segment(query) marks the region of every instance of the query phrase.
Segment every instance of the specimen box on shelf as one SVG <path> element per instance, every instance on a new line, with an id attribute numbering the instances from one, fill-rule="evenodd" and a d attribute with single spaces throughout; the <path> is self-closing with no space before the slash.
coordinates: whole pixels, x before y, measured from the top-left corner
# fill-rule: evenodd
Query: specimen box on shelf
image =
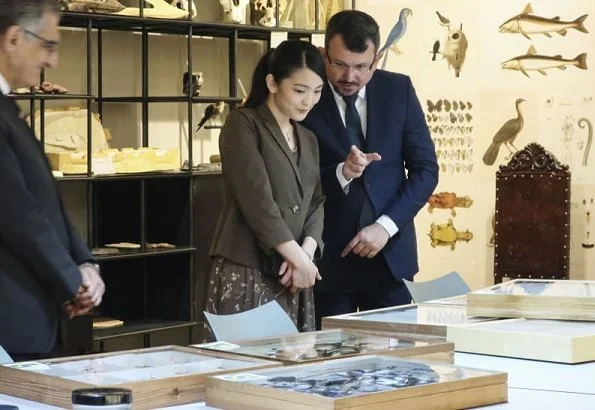
<path id="1" fill-rule="evenodd" d="M 339 329 L 312 332 L 306 332 L 278 337 L 272 337 L 234 341 L 233 343 L 219 342 L 208 343 L 193 346 L 202 349 L 221 351 L 225 351 L 236 354 L 281 361 L 286 364 L 293 364 L 326 360 L 366 354 L 384 354 L 401 357 L 414 358 L 422 360 L 438 360 L 452 363 L 454 346 L 440 339 L 427 340 L 427 338 L 411 336 L 386 336 L 370 334 Z"/>
<path id="2" fill-rule="evenodd" d="M 471 323 L 490 319 L 483 318 L 467 317 L 466 305 L 444 304 L 433 303 L 420 305 L 412 304 L 359 312 L 322 318 L 322 329 L 339 328 L 385 334 L 399 333 L 404 334 L 416 334 L 446 337 L 446 325 Z"/>
<path id="3" fill-rule="evenodd" d="M 566 321 L 533 319 L 516 319 L 499 320 L 460 326 L 449 326 L 447 330 L 447 339 L 455 344 L 456 351 L 556 362 L 572 364 L 591 361 L 595 361 L 595 322 Z"/>
<path id="4" fill-rule="evenodd" d="M 91 355 L 42 360 L 37 362 L 22 362 L 0 366 L 0 393 L 66 408 L 71 407 L 71 392 L 76 389 L 108 386 L 132 389 L 135 408 L 144 409 L 185 404 L 205 400 L 205 376 L 244 370 L 251 370 L 281 365 L 276 362 L 222 353 L 200 351 L 194 348 L 174 346 L 161 347 Z"/>
<path id="5" fill-rule="evenodd" d="M 374 355 L 353 357 L 321 362 L 285 367 L 281 369 L 265 369 L 211 377 L 207 378 L 206 403 L 210 406 L 223 408 L 227 410 L 278 409 L 342 409 L 346 408 L 369 409 L 425 408 L 440 409 L 466 408 L 507 402 L 507 373 L 466 368 L 445 364 L 417 362 L 389 356 Z"/>
<path id="6" fill-rule="evenodd" d="M 469 315 L 508 318 L 520 317 L 525 318 L 595 321 L 595 281 L 564 280 L 524 279 L 516 279 L 483 289 L 471 292 L 467 296 L 467 310 Z"/>

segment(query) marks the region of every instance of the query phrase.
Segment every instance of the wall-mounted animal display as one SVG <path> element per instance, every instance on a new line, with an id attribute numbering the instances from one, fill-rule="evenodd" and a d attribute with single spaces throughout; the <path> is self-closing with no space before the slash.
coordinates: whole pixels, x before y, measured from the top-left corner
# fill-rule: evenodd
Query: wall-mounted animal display
<path id="1" fill-rule="evenodd" d="M 454 69 L 455 77 L 459 78 L 461 70 L 466 58 L 466 54 L 468 47 L 468 40 L 463 30 L 463 24 L 461 23 L 459 27 L 452 28 L 451 20 L 443 15 L 438 11 L 436 11 L 439 21 L 439 25 L 446 27 L 448 31 L 446 39 L 444 42 L 444 48 L 440 52 L 440 42 L 435 40 L 432 49 L 432 61 L 436 61 L 435 54 L 441 54 L 448 64 L 448 67 Z"/>
<path id="2" fill-rule="evenodd" d="M 183 94 L 187 96 L 190 92 L 195 97 L 200 95 L 200 91 L 202 87 L 204 80 L 203 72 L 197 71 L 191 73 L 190 76 L 188 72 L 184 72 L 182 81 L 183 85 Z"/>
<path id="3" fill-rule="evenodd" d="M 246 21 L 246 8 L 248 4 L 248 0 L 219 0 L 223 10 L 223 21 L 238 24 L 244 24 Z"/>
<path id="4" fill-rule="evenodd" d="M 432 194 L 428 201 L 428 210 L 431 214 L 435 208 L 444 209 L 451 209 L 451 214 L 454 218 L 456 216 L 456 212 L 455 207 L 464 208 L 469 208 L 473 203 L 473 201 L 468 195 L 460 197 L 456 193 L 452 192 L 439 192 L 441 193 Z"/>
<path id="5" fill-rule="evenodd" d="M 468 242 L 473 238 L 473 234 L 470 230 L 461 231 L 457 231 L 453 224 L 453 220 L 450 218 L 446 224 L 431 224 L 429 236 L 430 236 L 432 247 L 443 246 L 450 246 L 451 250 L 455 250 L 457 241 L 463 241 Z"/>
<path id="6" fill-rule="evenodd" d="M 398 41 L 403 37 L 406 32 L 407 28 L 407 19 L 413 15 L 412 10 L 408 8 L 404 8 L 400 11 L 398 20 L 394 26 L 393 26 L 388 35 L 385 43 L 379 51 L 379 53 L 384 52 L 383 62 L 380 68 L 385 69 L 387 63 L 388 55 L 388 51 L 391 50 L 397 55 L 402 53 L 398 48 Z"/>
<path id="7" fill-rule="evenodd" d="M 562 36 L 566 35 L 568 29 L 574 29 L 580 32 L 587 33 L 589 31 L 585 28 L 584 23 L 589 14 L 582 15 L 573 21 L 562 21 L 559 16 L 548 18 L 534 15 L 534 12 L 530 2 L 528 3 L 522 12 L 504 22 L 499 28 L 500 33 L 519 33 L 528 39 L 531 39 L 530 35 L 535 34 L 541 34 L 551 38 L 551 33 L 556 33 Z"/>
<path id="8" fill-rule="evenodd" d="M 516 138 L 523 128 L 524 124 L 524 118 L 521 109 L 521 104 L 526 101 L 520 97 L 515 103 L 517 113 L 517 117 L 510 119 L 504 123 L 494 136 L 492 142 L 486 151 L 483 157 L 484 164 L 489 166 L 494 164 L 498 156 L 499 151 L 502 144 L 506 146 L 509 151 L 511 156 L 514 152 L 510 149 L 509 145 L 513 147 L 517 152 L 518 150 L 513 143 Z"/>
<path id="9" fill-rule="evenodd" d="M 526 54 L 518 56 L 501 63 L 502 69 L 509 70 L 514 70 L 522 72 L 525 76 L 530 77 L 527 71 L 536 71 L 543 75 L 548 75 L 545 70 L 555 68 L 562 70 L 566 70 L 568 66 L 575 66 L 580 69 L 587 70 L 587 53 L 582 53 L 578 55 L 573 59 L 565 59 L 560 55 L 549 56 L 537 54 L 535 47 L 531 45 Z"/>
<path id="10" fill-rule="evenodd" d="M 471 173 L 473 169 L 473 151 L 474 131 L 473 116 L 471 112 L 473 105 L 472 101 L 450 98 L 441 98 L 435 101 L 427 99 L 426 120 L 434 143 L 441 172 L 448 173 Z"/>

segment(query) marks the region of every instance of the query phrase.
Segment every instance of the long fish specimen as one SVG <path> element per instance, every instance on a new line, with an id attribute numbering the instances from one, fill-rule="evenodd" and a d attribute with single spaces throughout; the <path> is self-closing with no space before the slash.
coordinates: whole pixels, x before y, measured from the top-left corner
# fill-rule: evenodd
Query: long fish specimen
<path id="1" fill-rule="evenodd" d="M 557 68 L 564 71 L 568 65 L 574 65 L 581 69 L 586 70 L 587 68 L 587 61 L 586 63 L 587 53 L 582 53 L 571 60 L 565 59 L 560 55 L 552 56 L 538 55 L 534 46 L 531 45 L 526 54 L 518 56 L 501 63 L 503 69 L 514 70 L 520 71 L 528 77 L 530 77 L 527 71 L 536 71 L 547 76 L 546 69 Z"/>
<path id="2" fill-rule="evenodd" d="M 567 34 L 567 29 L 572 28 L 584 33 L 588 33 L 588 30 L 584 27 L 584 22 L 589 14 L 585 14 L 573 21 L 561 21 L 559 16 L 551 18 L 546 18 L 532 15 L 534 12 L 530 3 L 528 3 L 522 13 L 515 16 L 505 22 L 499 27 L 499 31 L 503 33 L 520 33 L 528 39 L 530 39 L 529 34 L 542 34 L 548 37 L 552 37 L 550 33 L 554 32 L 564 36 Z"/>

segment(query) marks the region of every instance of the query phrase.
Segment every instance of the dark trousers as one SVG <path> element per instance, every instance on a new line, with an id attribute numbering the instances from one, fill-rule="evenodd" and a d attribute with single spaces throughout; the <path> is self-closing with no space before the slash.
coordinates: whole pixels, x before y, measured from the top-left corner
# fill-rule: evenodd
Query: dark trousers
<path id="1" fill-rule="evenodd" d="M 321 319 L 324 317 L 401 305 L 411 303 L 411 297 L 403 281 L 394 279 L 390 273 L 382 255 L 368 261 L 360 261 L 369 268 L 356 273 L 362 278 L 357 287 L 352 285 L 347 288 L 330 291 L 318 291 L 314 292 L 316 325 L 317 330 L 321 330 Z"/>

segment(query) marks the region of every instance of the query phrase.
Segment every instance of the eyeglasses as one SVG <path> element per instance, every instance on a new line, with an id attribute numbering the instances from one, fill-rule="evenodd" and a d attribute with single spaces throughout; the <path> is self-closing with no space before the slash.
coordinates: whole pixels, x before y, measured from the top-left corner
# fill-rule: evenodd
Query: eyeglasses
<path id="1" fill-rule="evenodd" d="M 47 50 L 47 51 L 52 52 L 56 51 L 58 46 L 59 42 L 54 40 L 49 40 L 41 36 L 34 32 L 27 29 L 23 28 L 23 31 L 27 34 L 41 41 L 42 43 L 42 47 Z"/>
<path id="2" fill-rule="evenodd" d="M 346 73 L 351 69 L 352 69 L 358 73 L 361 74 L 371 71 L 374 64 L 374 60 L 370 63 L 363 63 L 355 65 L 348 65 L 342 62 L 338 61 L 331 60 L 330 56 L 327 53 L 327 59 L 331 67 L 335 70 L 339 72 Z"/>

